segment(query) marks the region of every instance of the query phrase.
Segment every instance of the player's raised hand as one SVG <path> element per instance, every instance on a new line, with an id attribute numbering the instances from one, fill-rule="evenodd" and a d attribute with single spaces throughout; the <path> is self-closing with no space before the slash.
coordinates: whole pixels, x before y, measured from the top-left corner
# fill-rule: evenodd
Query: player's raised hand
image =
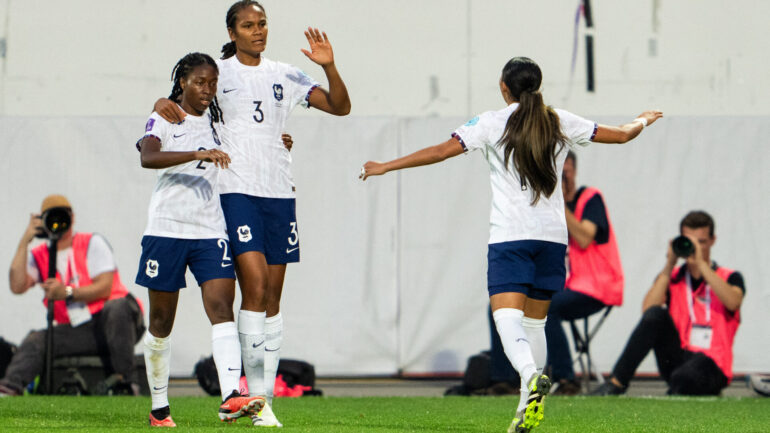
<path id="1" fill-rule="evenodd" d="M 643 118 L 647 120 L 647 124 L 648 126 L 655 122 L 655 121 L 663 116 L 662 112 L 658 110 L 648 110 L 636 117 L 641 118 Z"/>
<path id="2" fill-rule="evenodd" d="M 300 50 L 311 60 L 321 66 L 326 66 L 334 64 L 334 57 L 332 47 L 325 32 L 321 32 L 316 27 L 315 29 L 308 27 L 308 29 L 304 32 L 309 44 L 310 50 L 302 49 Z"/>
<path id="3" fill-rule="evenodd" d="M 200 160 L 208 162 L 212 162 L 218 167 L 223 168 L 228 168 L 229 164 L 231 160 L 228 154 L 217 149 L 207 149 L 209 150 L 197 151 L 195 157 L 196 160 Z"/>
<path id="4" fill-rule="evenodd" d="M 154 111 L 158 113 L 162 118 L 171 123 L 175 124 L 179 124 L 183 122 L 186 114 L 176 103 L 166 98 L 161 98 L 154 104 Z"/>

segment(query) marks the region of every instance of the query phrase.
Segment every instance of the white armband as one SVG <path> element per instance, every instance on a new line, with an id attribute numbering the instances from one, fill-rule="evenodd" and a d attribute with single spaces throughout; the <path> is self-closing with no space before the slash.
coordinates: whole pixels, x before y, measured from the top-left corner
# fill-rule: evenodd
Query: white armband
<path id="1" fill-rule="evenodd" d="M 646 118 L 645 118 L 640 117 L 635 119 L 631 122 L 637 122 L 641 124 L 643 128 L 647 126 L 648 123 Z"/>

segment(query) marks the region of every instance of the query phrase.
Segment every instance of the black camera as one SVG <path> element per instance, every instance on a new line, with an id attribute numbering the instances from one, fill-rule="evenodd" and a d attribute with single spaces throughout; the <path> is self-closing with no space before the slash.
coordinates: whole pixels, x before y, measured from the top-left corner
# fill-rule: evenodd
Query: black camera
<path id="1" fill-rule="evenodd" d="M 680 235 L 673 240 L 671 246 L 673 251 L 676 256 L 683 258 L 687 258 L 695 252 L 695 247 L 692 241 L 688 237 Z"/>
<path id="2" fill-rule="evenodd" d="M 70 208 L 66 207 L 53 207 L 43 212 L 39 218 L 42 220 L 42 227 L 39 227 L 36 232 L 35 237 L 42 238 L 58 239 L 70 228 L 72 216 Z"/>

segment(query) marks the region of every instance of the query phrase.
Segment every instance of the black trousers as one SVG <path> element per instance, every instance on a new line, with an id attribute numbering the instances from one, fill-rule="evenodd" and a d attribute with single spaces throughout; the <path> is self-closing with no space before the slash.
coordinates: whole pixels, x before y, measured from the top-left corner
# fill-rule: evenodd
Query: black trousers
<path id="1" fill-rule="evenodd" d="M 108 361 L 105 366 L 109 372 L 121 374 L 129 381 L 135 381 L 134 346 L 140 337 L 139 332 L 143 327 L 143 316 L 134 298 L 130 296 L 106 301 L 103 309 L 88 322 L 77 327 L 66 324 L 53 326 L 54 338 L 54 357 L 97 355 Z M 45 360 L 46 330 L 30 331 L 22 342 L 8 367 L 5 376 L 0 383 L 21 392 L 37 376 L 43 373 Z"/>
<path id="2" fill-rule="evenodd" d="M 667 309 L 662 307 L 650 307 L 644 314 L 632 334 L 613 370 L 612 374 L 624 387 L 628 385 L 636 370 L 650 350 L 654 351 L 659 371 L 669 386 L 668 394 L 685 395 L 718 395 L 728 383 L 728 379 L 712 359 L 700 352 L 693 352 L 682 348 L 678 332 Z"/>

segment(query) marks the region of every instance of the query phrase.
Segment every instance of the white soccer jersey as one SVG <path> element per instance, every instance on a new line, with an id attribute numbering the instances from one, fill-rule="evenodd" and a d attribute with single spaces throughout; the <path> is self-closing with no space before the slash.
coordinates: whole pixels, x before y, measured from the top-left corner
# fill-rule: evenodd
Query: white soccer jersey
<path id="1" fill-rule="evenodd" d="M 290 112 L 298 104 L 308 108 L 309 93 L 319 84 L 296 67 L 262 57 L 259 66 L 246 66 L 239 62 L 235 55 L 225 60 L 217 60 L 219 71 L 217 98 L 224 115 L 224 123 L 222 127 L 222 138 L 226 151 L 230 154 L 232 161 L 230 169 L 222 172 L 220 178 L 220 193 L 240 193 L 254 196 L 276 198 L 291 198 L 295 196 L 293 178 L 291 174 L 291 156 L 280 138 Z"/>
<path id="2" fill-rule="evenodd" d="M 551 197 L 541 196 L 536 205 L 531 205 L 532 195 L 529 190 L 522 190 L 520 179 L 513 165 L 513 154 L 509 161 L 509 170 L 504 167 L 504 149 L 497 144 L 502 137 L 508 118 L 519 105 L 515 102 L 502 110 L 486 112 L 476 117 L 457 129 L 453 135 L 460 141 L 468 152 L 478 149 L 482 150 L 490 166 L 490 179 L 492 191 L 492 199 L 490 217 L 490 234 L 489 243 L 495 243 L 520 240 L 540 240 L 567 244 L 568 240 L 561 180 L 562 169 L 568 150 L 566 146 L 556 156 L 557 178 L 557 185 Z M 596 133 L 597 124 L 563 110 L 557 109 L 562 131 L 569 140 L 569 145 L 587 145 Z"/>
<path id="3" fill-rule="evenodd" d="M 148 221 L 144 235 L 185 239 L 194 239 L 227 238 L 224 218 L 220 205 L 217 183 L 221 170 L 211 163 L 198 160 L 158 170 L 158 179 L 150 200 L 148 215 Z M 161 151 L 194 151 L 219 147 L 218 139 L 211 127 L 208 113 L 199 117 L 188 114 L 182 124 L 171 124 L 153 111 L 147 123 L 145 136 L 155 136 L 161 143 Z"/>

